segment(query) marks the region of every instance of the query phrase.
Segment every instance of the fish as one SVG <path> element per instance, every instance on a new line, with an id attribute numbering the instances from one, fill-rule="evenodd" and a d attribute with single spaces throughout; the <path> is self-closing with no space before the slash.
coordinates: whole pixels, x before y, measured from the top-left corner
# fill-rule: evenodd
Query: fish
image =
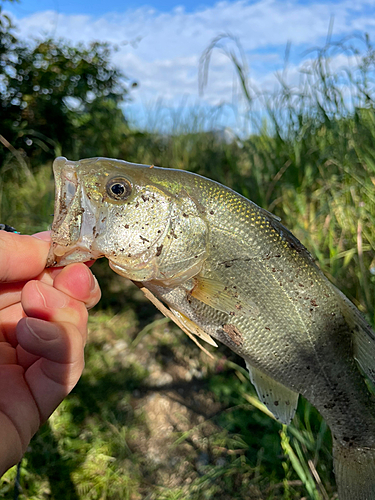
<path id="1" fill-rule="evenodd" d="M 375 403 L 366 381 L 375 382 L 375 333 L 356 307 L 327 279 L 303 244 L 282 224 L 279 218 L 227 187 L 191 172 L 132 163 L 108 158 L 91 158 L 73 162 L 59 156 L 53 163 L 56 191 L 51 247 L 46 266 L 59 266 L 105 257 L 114 271 L 138 285 L 160 310 L 190 335 L 202 339 L 215 346 L 218 340 L 243 358 L 259 398 L 280 422 L 288 425 L 294 416 L 300 394 L 316 407 L 330 427 L 333 439 L 334 468 L 340 500 L 375 500 Z"/>

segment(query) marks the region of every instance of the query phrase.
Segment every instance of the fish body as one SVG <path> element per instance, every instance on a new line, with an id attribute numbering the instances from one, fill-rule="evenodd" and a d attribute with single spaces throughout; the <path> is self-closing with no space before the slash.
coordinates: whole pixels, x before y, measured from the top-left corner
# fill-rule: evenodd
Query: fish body
<path id="1" fill-rule="evenodd" d="M 105 158 L 96 158 L 72 162 L 59 157 L 54 164 L 56 187 L 55 217 L 52 229 L 52 244 L 47 265 L 61 265 L 106 256 L 113 270 L 127 278 L 141 284 L 168 307 L 171 317 L 187 331 L 213 343 L 212 338 L 220 341 L 244 358 L 259 397 L 281 422 L 289 423 L 294 415 L 300 393 L 320 411 L 333 433 L 335 469 L 340 500 L 375 500 L 375 405 L 365 383 L 362 372 L 375 381 L 375 334 L 354 306 L 321 272 L 306 249 L 275 216 L 221 184 L 188 172 L 134 164 Z"/>

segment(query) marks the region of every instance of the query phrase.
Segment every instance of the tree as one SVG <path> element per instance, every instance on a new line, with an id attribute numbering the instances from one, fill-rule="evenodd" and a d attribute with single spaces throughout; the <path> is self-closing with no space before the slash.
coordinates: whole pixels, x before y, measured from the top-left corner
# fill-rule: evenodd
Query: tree
<path id="1" fill-rule="evenodd" d="M 0 132 L 13 147 L 27 156 L 32 166 L 42 163 L 60 153 L 67 155 L 78 154 L 77 143 L 82 143 L 79 135 L 82 130 L 86 139 L 90 137 L 86 130 L 90 125 L 89 113 L 94 110 L 96 114 L 112 112 L 116 117 L 117 127 L 120 123 L 125 128 L 126 121 L 119 105 L 127 98 L 128 90 L 125 77 L 121 71 L 111 65 L 110 59 L 113 48 L 108 44 L 95 42 L 87 46 L 82 44 L 74 46 L 63 40 L 53 40 L 37 41 L 31 46 L 17 39 L 13 32 L 14 28 L 9 19 L 2 13 L 0 5 L 0 119 L 1 127 Z M 5 148 L 0 150 L 0 169 L 8 152 Z M 87 127 L 77 126 L 80 117 Z M 107 126 L 111 126 L 111 120 L 107 120 Z M 90 136 L 96 136 L 93 130 Z M 103 154 L 100 150 L 95 154 Z"/>

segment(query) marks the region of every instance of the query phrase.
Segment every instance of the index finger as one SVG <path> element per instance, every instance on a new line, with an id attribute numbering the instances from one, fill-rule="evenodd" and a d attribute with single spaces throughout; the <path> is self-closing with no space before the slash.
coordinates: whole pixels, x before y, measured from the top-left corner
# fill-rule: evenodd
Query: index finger
<path id="1" fill-rule="evenodd" d="M 25 281 L 33 278 L 42 272 L 45 267 L 50 243 L 34 237 L 25 235 L 21 235 L 4 231 L 0 231 L 0 282 L 8 282 Z"/>

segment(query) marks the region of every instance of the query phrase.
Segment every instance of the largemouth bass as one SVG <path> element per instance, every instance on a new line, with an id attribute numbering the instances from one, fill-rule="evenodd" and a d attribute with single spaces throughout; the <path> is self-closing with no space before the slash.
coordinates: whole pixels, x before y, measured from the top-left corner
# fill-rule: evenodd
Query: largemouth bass
<path id="1" fill-rule="evenodd" d="M 243 357 L 260 399 L 281 422 L 288 424 L 293 418 L 300 393 L 318 409 L 332 430 L 334 464 L 340 500 L 375 500 L 375 406 L 362 373 L 375 383 L 375 334 L 356 308 L 321 272 L 304 246 L 273 215 L 225 186 L 189 172 L 135 164 L 104 158 L 87 159 L 75 162 L 59 158 L 54 161 L 56 196 L 51 248 L 48 260 L 48 266 L 59 266 L 106 256 L 114 271 L 144 287 L 164 306 L 164 311 L 186 331 L 215 345 L 215 338 Z"/>

